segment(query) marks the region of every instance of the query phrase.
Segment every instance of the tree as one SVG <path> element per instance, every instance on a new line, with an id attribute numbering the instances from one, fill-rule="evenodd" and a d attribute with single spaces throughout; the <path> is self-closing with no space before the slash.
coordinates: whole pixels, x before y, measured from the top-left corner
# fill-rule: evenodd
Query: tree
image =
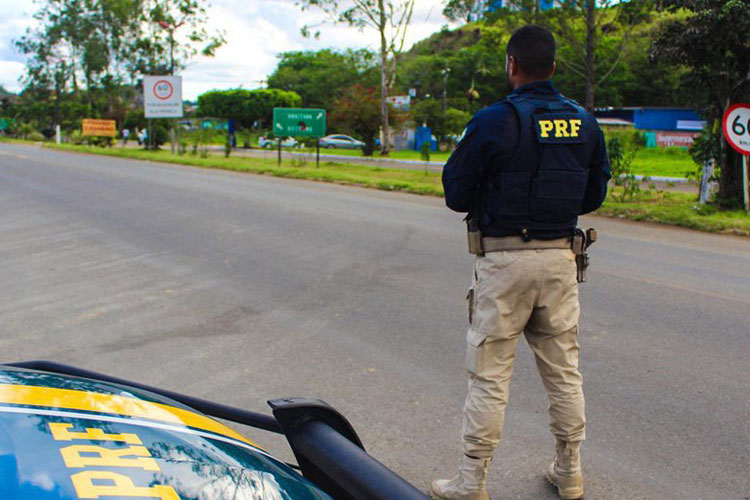
<path id="1" fill-rule="evenodd" d="M 466 127 L 472 116 L 470 113 L 454 108 L 448 108 L 446 111 L 444 121 L 444 130 L 446 135 L 458 136 Z"/>
<path id="2" fill-rule="evenodd" d="M 685 65 L 690 70 L 685 76 L 685 84 L 692 92 L 696 103 L 702 108 L 711 128 L 716 121 L 721 119 L 725 109 L 733 102 L 750 101 L 750 0 L 703 0 L 699 2 L 683 0 L 664 0 L 665 6 L 672 11 L 687 9 L 691 12 L 687 18 L 674 21 L 665 26 L 656 41 L 654 55 L 658 58 L 665 58 L 672 63 Z M 721 168 L 719 197 L 722 203 L 730 206 L 740 204 L 742 197 L 742 183 L 739 166 L 741 158 L 722 140 L 721 154 L 717 161 Z"/>
<path id="3" fill-rule="evenodd" d="M 303 9 L 314 8 L 324 11 L 329 22 L 347 24 L 361 29 L 368 28 L 377 31 L 380 39 L 380 48 L 379 52 L 381 69 L 380 88 L 380 113 L 383 136 L 381 143 L 381 155 L 389 154 L 389 123 L 387 98 L 396 78 L 399 59 L 403 51 L 407 30 L 410 23 L 416 0 L 298 0 Z M 305 27 L 302 34 L 309 34 L 309 28 Z"/>
<path id="4" fill-rule="evenodd" d="M 371 71 L 374 67 L 375 54 L 365 49 L 337 52 L 328 49 L 317 51 L 298 51 L 282 53 L 279 57 L 279 62 L 275 70 L 268 78 L 268 87 L 295 92 L 300 95 L 305 106 L 328 109 L 339 92 L 355 83 L 367 84 L 366 80 L 371 80 Z"/>
<path id="5" fill-rule="evenodd" d="M 646 20 L 649 4 L 646 0 L 632 0 L 625 2 L 617 0 L 571 0 L 561 3 L 559 7 L 548 11 L 539 20 L 550 28 L 558 38 L 566 43 L 569 50 L 561 50 L 558 54 L 558 59 L 563 68 L 579 76 L 584 82 L 584 105 L 589 112 L 594 109 L 596 88 L 604 84 L 621 62 L 635 25 Z M 610 58 L 597 57 L 597 48 L 608 44 L 612 50 Z"/>
<path id="6" fill-rule="evenodd" d="M 470 22 L 478 20 L 482 15 L 486 7 L 486 3 L 485 0 L 446 0 L 444 8 L 442 12 L 445 17 L 452 21 L 466 20 L 466 22 Z"/>
<path id="7" fill-rule="evenodd" d="M 210 56 L 223 41 L 220 35 L 206 33 L 206 0 L 41 0 L 39 9 L 34 16 L 39 23 L 16 42 L 16 47 L 28 57 L 22 99 L 27 107 L 20 112 L 28 119 L 48 128 L 55 124 L 67 124 L 84 116 L 105 117 L 123 121 L 129 109 L 135 108 L 137 74 L 172 73 L 179 68 L 202 47 L 202 53 Z M 53 110 L 47 110 L 51 92 L 54 96 Z"/>
<path id="8" fill-rule="evenodd" d="M 443 140 L 449 135 L 457 135 L 464 129 L 471 118 L 471 113 L 453 108 L 447 108 L 444 112 L 440 100 L 436 99 L 423 99 L 412 106 L 411 114 L 416 126 L 420 126 L 426 124 L 435 136 Z"/>
<path id="9" fill-rule="evenodd" d="M 359 84 L 354 84 L 344 90 L 334 102 L 329 117 L 330 126 L 334 129 L 358 136 L 365 144 L 363 151 L 366 156 L 370 156 L 373 152 L 378 134 L 378 125 L 380 114 L 380 102 L 375 89 L 363 87 Z"/>
<path id="10" fill-rule="evenodd" d="M 300 107 L 302 100 L 298 94 L 277 89 L 259 89 L 255 90 L 237 89 L 207 92 L 198 96 L 198 111 L 201 116 L 231 119 L 237 120 L 240 128 L 250 128 L 255 121 L 268 124 L 272 121 L 273 107 Z"/>
<path id="11" fill-rule="evenodd" d="M 141 4 L 139 20 L 141 31 L 130 47 L 130 68 L 132 72 L 149 75 L 162 74 L 173 74 L 184 67 L 187 62 L 199 53 L 205 56 L 213 56 L 218 48 L 226 42 L 221 31 L 209 32 L 207 28 L 208 21 L 206 0 L 138 0 Z"/>

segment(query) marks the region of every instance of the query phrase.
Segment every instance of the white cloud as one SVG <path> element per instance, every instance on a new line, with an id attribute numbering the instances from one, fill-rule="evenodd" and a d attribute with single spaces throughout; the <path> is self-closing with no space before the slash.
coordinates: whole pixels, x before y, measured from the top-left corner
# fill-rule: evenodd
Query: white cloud
<path id="1" fill-rule="evenodd" d="M 315 10 L 302 12 L 293 0 L 215 0 L 209 10 L 210 28 L 224 31 L 228 43 L 219 49 L 213 58 L 198 57 L 182 72 L 184 97 L 191 100 L 207 90 L 237 87 L 255 88 L 276 68 L 278 53 L 293 50 L 315 50 L 325 48 L 343 49 L 366 47 L 376 51 L 379 42 L 377 34 L 371 30 L 360 31 L 351 27 L 324 25 L 319 27 L 321 34 L 320 40 L 302 38 L 300 30 L 305 25 L 314 25 L 322 18 Z M 0 83 L 10 90 L 19 90 L 18 78 L 23 72 L 22 56 L 11 53 L 12 39 L 16 39 L 33 23 L 32 14 L 35 9 L 32 0 L 15 0 L 13 5 L 6 1 L 0 10 Z M 437 30 L 446 22 L 441 14 L 442 0 L 418 0 L 407 38 L 407 47 Z"/>
<path id="2" fill-rule="evenodd" d="M 11 2 L 0 2 L 0 49 L 0 84 L 9 90 L 16 92 L 20 90 L 21 86 L 18 80 L 23 74 L 25 57 L 16 50 L 14 42 L 24 35 L 26 29 L 34 24 L 32 14 L 34 10 L 33 0 L 15 0 Z"/>
<path id="3" fill-rule="evenodd" d="M 0 84 L 6 89 L 13 92 L 17 92 L 21 90 L 21 86 L 19 82 L 19 77 L 23 76 L 25 65 L 23 62 L 11 61 L 0 61 Z"/>

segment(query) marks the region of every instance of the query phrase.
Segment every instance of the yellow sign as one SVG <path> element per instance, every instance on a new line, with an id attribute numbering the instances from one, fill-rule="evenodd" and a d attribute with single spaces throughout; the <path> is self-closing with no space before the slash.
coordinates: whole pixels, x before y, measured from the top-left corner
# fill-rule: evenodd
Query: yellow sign
<path id="1" fill-rule="evenodd" d="M 116 126 L 116 122 L 113 120 L 91 119 L 83 119 L 82 124 L 82 135 L 87 136 L 98 136 L 115 137 L 117 133 Z"/>
<path id="2" fill-rule="evenodd" d="M 539 120 L 540 135 L 543 139 L 549 137 L 551 132 L 556 138 L 578 137 L 582 121 L 579 119 L 556 119 L 552 120 Z"/>

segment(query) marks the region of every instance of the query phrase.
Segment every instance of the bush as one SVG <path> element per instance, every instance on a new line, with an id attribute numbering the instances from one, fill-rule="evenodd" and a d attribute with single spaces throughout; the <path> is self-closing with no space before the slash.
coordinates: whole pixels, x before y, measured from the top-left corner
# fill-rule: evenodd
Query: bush
<path id="1" fill-rule="evenodd" d="M 81 145 L 85 142 L 86 138 L 83 136 L 81 131 L 77 129 L 72 131 L 69 138 L 70 142 L 71 142 L 76 145 Z"/>
<path id="2" fill-rule="evenodd" d="M 166 127 L 160 124 L 153 124 L 151 128 L 150 133 L 152 137 L 147 138 L 146 143 L 143 147 L 147 148 L 151 145 L 155 149 L 160 149 L 160 146 L 168 142 L 169 138 L 169 134 Z"/>
<path id="3" fill-rule="evenodd" d="M 232 149 L 232 137 L 229 133 L 228 135 L 227 133 L 226 138 L 224 145 L 224 155 L 226 159 L 230 156 Z"/>
<path id="4" fill-rule="evenodd" d="M 106 147 L 110 147 L 115 143 L 115 139 L 111 137 L 96 137 L 84 136 L 85 142 L 90 146 Z"/>
<path id="5" fill-rule="evenodd" d="M 640 183 L 632 172 L 632 162 L 635 156 L 636 148 L 632 145 L 632 141 L 624 141 L 617 135 L 613 135 L 607 141 L 607 152 L 609 159 L 614 184 L 623 188 L 619 196 L 619 201 L 623 202 L 637 195 L 640 191 Z M 613 197 L 618 196 L 613 193 Z"/>
<path id="6" fill-rule="evenodd" d="M 34 130 L 27 134 L 26 139 L 33 141 L 38 141 L 36 142 L 45 141 L 46 137 L 41 133 L 35 130 Z"/>
<path id="7" fill-rule="evenodd" d="M 251 130 L 246 128 L 247 129 L 240 129 L 236 134 L 241 138 L 242 142 L 242 146 L 244 149 L 248 149 L 252 148 L 252 134 Z"/>
<path id="8" fill-rule="evenodd" d="M 602 127 L 607 140 L 615 139 L 616 138 L 620 144 L 635 151 L 644 148 L 646 145 L 646 138 L 645 133 L 634 129 L 623 127 Z"/>

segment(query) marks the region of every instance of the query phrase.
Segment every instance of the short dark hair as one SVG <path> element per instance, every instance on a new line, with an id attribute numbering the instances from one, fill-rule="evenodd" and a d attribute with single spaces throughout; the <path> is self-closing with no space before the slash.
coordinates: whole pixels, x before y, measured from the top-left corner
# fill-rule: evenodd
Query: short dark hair
<path id="1" fill-rule="evenodd" d="M 551 75 L 555 61 L 556 45 L 554 37 L 548 29 L 535 25 L 527 25 L 514 32 L 508 43 L 506 52 L 508 56 L 512 56 L 525 74 L 533 78 L 546 79 Z"/>

